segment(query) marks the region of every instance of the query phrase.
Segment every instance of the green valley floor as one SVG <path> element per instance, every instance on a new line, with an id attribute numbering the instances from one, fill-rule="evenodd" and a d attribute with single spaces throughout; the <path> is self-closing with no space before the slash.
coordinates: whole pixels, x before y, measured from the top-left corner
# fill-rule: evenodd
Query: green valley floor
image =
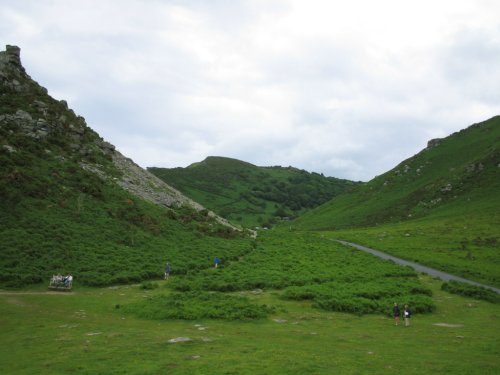
<path id="1" fill-rule="evenodd" d="M 139 285 L 102 288 L 77 288 L 71 293 L 47 293 L 44 286 L 16 292 L 0 290 L 0 374 L 293 374 L 499 374 L 500 368 L 500 306 L 450 294 L 440 290 L 441 282 L 420 274 L 421 283 L 432 289 L 437 307 L 435 313 L 413 316 L 410 327 L 396 326 L 390 316 L 377 314 L 360 316 L 314 309 L 309 302 L 287 301 L 278 298 L 281 292 L 273 290 L 237 292 L 257 302 L 276 306 L 276 312 L 267 318 L 251 321 L 197 320 L 146 320 L 124 313 L 123 306 L 165 292 L 165 281 L 158 281 L 159 289 L 143 290 Z"/>

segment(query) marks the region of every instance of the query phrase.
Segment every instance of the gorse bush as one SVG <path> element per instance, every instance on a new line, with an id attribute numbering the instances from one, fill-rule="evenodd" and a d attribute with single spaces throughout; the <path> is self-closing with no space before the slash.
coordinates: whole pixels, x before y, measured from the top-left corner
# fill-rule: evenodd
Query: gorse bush
<path id="1" fill-rule="evenodd" d="M 422 287 L 416 278 L 387 278 L 379 280 L 365 279 L 361 282 L 346 283 L 342 282 L 330 282 L 322 284 L 290 287 L 285 289 L 282 298 L 293 300 L 312 300 L 314 306 L 324 309 L 360 314 L 371 313 L 390 313 L 390 308 L 395 301 L 402 305 L 410 304 L 413 310 L 422 313 L 434 311 L 435 305 L 430 297 L 432 293 L 429 289 Z"/>
<path id="2" fill-rule="evenodd" d="M 174 293 L 167 295 L 155 295 L 147 300 L 124 306 L 122 310 L 133 314 L 141 318 L 154 319 L 185 319 L 189 320 L 206 319 L 217 319 L 240 320 L 258 319 L 263 318 L 275 311 L 272 307 L 264 305 L 258 305 L 249 301 L 246 297 L 234 296 L 221 293 L 194 291 L 196 292 L 178 293 Z"/>
<path id="3" fill-rule="evenodd" d="M 234 236 L 227 238 L 201 232 L 198 228 L 170 218 L 165 210 L 134 198 L 111 185 L 101 186 L 103 200 L 87 194 L 76 195 L 64 194 L 64 204 L 50 199 L 25 198 L 13 208 L 0 211 L 0 254 L 0 285 L 18 287 L 40 282 L 48 282 L 52 274 L 73 274 L 75 285 L 82 284 L 92 286 L 132 283 L 162 277 L 165 262 L 172 263 L 172 275 L 181 275 L 210 267 L 215 254 L 222 259 L 236 259 L 252 250 L 252 240 L 244 237 Z"/>
<path id="4" fill-rule="evenodd" d="M 260 235 L 257 247 L 238 262 L 230 262 L 224 268 L 203 270 L 194 274 L 189 274 L 172 282 L 171 287 L 179 291 L 197 291 L 201 290 L 225 292 L 257 289 L 284 289 L 282 298 L 293 300 L 312 300 L 313 306 L 324 309 L 362 314 L 369 313 L 389 313 L 394 302 L 411 304 L 415 311 L 429 312 L 434 309 L 430 290 L 422 286 L 412 269 L 398 266 L 391 262 L 382 261 L 362 252 L 345 248 L 338 244 L 313 234 L 302 234 L 274 231 Z"/>
<path id="5" fill-rule="evenodd" d="M 465 283 L 458 282 L 453 280 L 442 284 L 442 289 L 450 293 L 456 294 L 477 299 L 483 300 L 497 304 L 500 303 L 500 295 L 492 290 L 477 286 Z"/>

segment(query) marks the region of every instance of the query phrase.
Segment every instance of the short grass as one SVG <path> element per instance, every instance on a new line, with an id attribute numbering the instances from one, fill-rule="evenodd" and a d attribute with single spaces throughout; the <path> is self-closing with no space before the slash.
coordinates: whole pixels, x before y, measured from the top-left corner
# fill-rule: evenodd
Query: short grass
<path id="1" fill-rule="evenodd" d="M 260 304 L 269 304 L 278 307 L 277 312 L 267 318 L 250 321 L 198 320 L 151 320 L 137 318 L 116 307 L 138 302 L 166 292 L 163 281 L 158 281 L 159 289 L 145 290 L 138 285 L 101 288 L 80 288 L 73 293 L 47 294 L 42 288 L 0 294 L 0 373 L 5 374 L 198 374 L 381 374 L 395 373 L 416 374 L 497 374 L 500 370 L 500 306 L 449 294 L 440 290 L 441 282 L 422 276 L 421 282 L 432 290 L 437 308 L 433 314 L 414 314 L 411 327 L 395 326 L 392 319 L 383 314 L 359 316 L 313 309 L 308 301 L 283 301 L 277 292 L 271 290 L 260 293 L 244 292 L 235 293 Z M 168 343 L 172 338 L 189 337 L 192 341 L 180 343 Z"/>
<path id="2" fill-rule="evenodd" d="M 405 259 L 413 261 L 476 281 L 488 285 L 500 287 L 500 219 L 499 215 L 488 215 L 471 213 L 467 215 L 447 216 L 442 217 L 436 216 L 394 224 L 381 225 L 374 227 L 360 229 L 342 230 L 322 233 L 328 237 L 347 240 L 380 250 Z"/>

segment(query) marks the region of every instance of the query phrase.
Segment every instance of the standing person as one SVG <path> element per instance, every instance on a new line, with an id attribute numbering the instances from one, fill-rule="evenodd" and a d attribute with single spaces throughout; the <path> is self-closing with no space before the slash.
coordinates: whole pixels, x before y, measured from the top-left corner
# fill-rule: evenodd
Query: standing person
<path id="1" fill-rule="evenodd" d="M 410 320 L 412 313 L 408 305 L 405 305 L 404 314 L 405 327 L 406 326 L 410 326 Z"/>
<path id="2" fill-rule="evenodd" d="M 394 303 L 393 310 L 393 315 L 395 322 L 396 327 L 398 324 L 399 326 L 400 314 L 400 309 L 397 303 Z"/>
<path id="3" fill-rule="evenodd" d="M 170 264 L 167 261 L 165 268 L 165 275 L 164 279 L 167 280 L 169 277 L 171 270 Z"/>
<path id="4" fill-rule="evenodd" d="M 221 260 L 216 256 L 214 260 L 214 266 L 216 269 L 221 262 Z"/>

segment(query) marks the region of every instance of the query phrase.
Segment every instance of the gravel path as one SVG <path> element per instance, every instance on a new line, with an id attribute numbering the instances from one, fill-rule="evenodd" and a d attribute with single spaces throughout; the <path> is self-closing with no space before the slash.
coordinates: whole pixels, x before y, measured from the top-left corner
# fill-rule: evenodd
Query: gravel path
<path id="1" fill-rule="evenodd" d="M 333 240 L 337 242 L 347 246 L 353 247 L 359 250 L 364 251 L 384 259 L 389 260 L 401 265 L 409 266 L 418 272 L 426 273 L 432 276 L 437 277 L 445 281 L 449 281 L 452 280 L 466 283 L 490 289 L 500 294 L 500 289 L 495 287 L 482 284 L 457 276 L 444 272 L 409 261 L 389 255 L 380 251 L 369 248 L 364 246 L 349 242 L 340 240 Z"/>

